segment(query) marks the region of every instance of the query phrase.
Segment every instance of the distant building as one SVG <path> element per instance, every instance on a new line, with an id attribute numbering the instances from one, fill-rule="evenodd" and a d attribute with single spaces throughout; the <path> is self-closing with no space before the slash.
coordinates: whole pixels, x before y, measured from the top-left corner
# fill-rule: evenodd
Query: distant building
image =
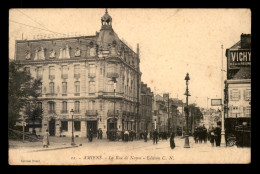
<path id="1" fill-rule="evenodd" d="M 87 133 L 91 127 L 95 134 L 97 129 L 101 128 L 106 138 L 106 131 L 114 129 L 119 129 L 136 130 L 138 124 L 140 96 L 141 78 L 139 52 L 138 45 L 136 53 L 122 41 L 119 38 L 112 28 L 112 17 L 106 12 L 101 19 L 101 30 L 94 35 L 88 36 L 34 40 L 17 40 L 15 46 L 15 60 L 19 61 L 23 66 L 33 77 L 42 79 L 42 94 L 39 98 L 40 105 L 43 109 L 43 119 L 38 122 L 38 126 L 37 133 L 40 134 L 49 128 L 50 135 L 55 136 L 63 135 L 67 136 L 71 136 L 72 128 L 72 116 L 69 111 L 74 110 L 74 125 L 75 135 L 81 137 L 86 137 Z M 114 95 L 114 85 L 113 78 L 116 78 L 117 82 L 115 88 L 115 98 Z M 29 122 L 27 128 L 31 127 Z"/>
<path id="2" fill-rule="evenodd" d="M 152 129 L 153 116 L 152 112 L 153 98 L 153 93 L 149 87 L 148 88 L 146 83 L 145 85 L 142 81 L 141 84 L 141 95 L 140 112 L 140 119 L 139 124 L 140 122 L 140 129 L 139 127 L 140 132 L 144 132 L 142 131 L 147 130 L 150 132 Z"/>

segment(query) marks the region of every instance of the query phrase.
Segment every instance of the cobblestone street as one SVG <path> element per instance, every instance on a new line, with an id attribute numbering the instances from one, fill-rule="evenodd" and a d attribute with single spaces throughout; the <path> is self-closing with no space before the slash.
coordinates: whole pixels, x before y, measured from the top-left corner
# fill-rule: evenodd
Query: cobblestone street
<path id="1" fill-rule="evenodd" d="M 169 140 L 160 140 L 156 146 L 150 139 L 147 143 L 142 140 L 138 140 L 131 142 L 111 142 L 106 139 L 100 140 L 94 139 L 94 141 L 90 143 L 86 138 L 75 138 L 76 147 L 72 147 L 70 144 L 70 138 L 50 137 L 50 144 L 49 148 L 43 148 L 41 142 L 26 142 L 26 143 L 10 141 L 9 155 L 14 164 L 27 165 L 39 165 L 39 163 L 46 165 L 53 164 L 60 165 L 64 164 L 69 165 L 76 163 L 81 165 L 96 164 L 119 164 L 123 163 L 130 164 L 150 164 L 154 163 L 169 164 L 179 164 L 192 163 L 196 164 L 225 163 L 225 164 L 232 163 L 250 163 L 251 152 L 251 148 L 223 147 L 211 147 L 210 143 L 195 144 L 191 136 L 190 139 L 190 148 L 184 148 L 184 140 L 179 137 L 175 138 L 176 147 L 172 150 L 169 145 Z"/>

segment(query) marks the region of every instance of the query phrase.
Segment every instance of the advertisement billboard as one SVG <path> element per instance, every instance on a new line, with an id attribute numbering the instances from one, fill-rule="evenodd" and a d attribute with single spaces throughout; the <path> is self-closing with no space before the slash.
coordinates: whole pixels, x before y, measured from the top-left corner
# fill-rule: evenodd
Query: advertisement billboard
<path id="1" fill-rule="evenodd" d="M 240 69 L 241 66 L 251 66 L 251 50 L 249 49 L 245 49 L 241 50 L 231 50 L 229 51 L 228 62 L 228 69 Z"/>

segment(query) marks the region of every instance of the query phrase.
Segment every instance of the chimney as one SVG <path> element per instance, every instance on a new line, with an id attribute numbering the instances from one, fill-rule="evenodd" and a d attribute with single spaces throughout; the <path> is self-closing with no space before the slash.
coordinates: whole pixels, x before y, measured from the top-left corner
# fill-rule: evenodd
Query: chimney
<path id="1" fill-rule="evenodd" d="M 241 37 L 241 49 L 250 49 L 251 47 L 251 34 L 243 34 L 242 32 Z"/>

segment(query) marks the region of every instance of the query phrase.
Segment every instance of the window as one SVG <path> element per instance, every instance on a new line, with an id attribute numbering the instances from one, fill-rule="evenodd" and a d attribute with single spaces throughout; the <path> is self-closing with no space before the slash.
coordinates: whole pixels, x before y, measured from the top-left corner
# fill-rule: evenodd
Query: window
<path id="1" fill-rule="evenodd" d="M 95 76 L 95 69 L 96 71 L 95 66 L 94 64 L 90 64 L 89 67 L 89 75 L 91 76 Z"/>
<path id="2" fill-rule="evenodd" d="M 230 100 L 235 101 L 241 100 L 240 99 L 240 91 L 237 89 L 233 89 L 232 91 L 231 89 L 230 96 Z"/>
<path id="3" fill-rule="evenodd" d="M 102 101 L 100 101 L 100 111 L 102 111 Z"/>
<path id="4" fill-rule="evenodd" d="M 75 83 L 75 93 L 80 93 L 80 83 L 81 82 L 77 81 Z"/>
<path id="5" fill-rule="evenodd" d="M 62 113 L 67 113 L 67 103 L 68 102 L 64 101 L 62 103 Z"/>
<path id="6" fill-rule="evenodd" d="M 50 66 L 49 69 L 49 75 L 55 75 L 55 67 L 54 66 Z"/>
<path id="7" fill-rule="evenodd" d="M 75 101 L 75 111 L 73 112 L 78 113 L 80 112 L 80 101 Z"/>
<path id="8" fill-rule="evenodd" d="M 50 66 L 49 69 L 49 79 L 53 80 L 55 77 L 55 67 L 54 66 Z"/>
<path id="9" fill-rule="evenodd" d="M 108 81 L 107 85 L 108 91 L 109 92 L 113 92 L 114 90 L 114 82 L 112 81 Z"/>
<path id="10" fill-rule="evenodd" d="M 251 108 L 252 107 L 248 106 L 246 108 L 246 114 L 245 112 L 246 116 L 247 117 L 251 117 Z"/>
<path id="11" fill-rule="evenodd" d="M 64 131 L 68 131 L 68 121 L 61 121 L 61 130 Z"/>
<path id="12" fill-rule="evenodd" d="M 37 107 L 42 110 L 42 103 L 41 102 L 37 102 Z"/>
<path id="13" fill-rule="evenodd" d="M 244 100 L 249 101 L 251 101 L 251 89 L 246 89 L 244 92 Z"/>
<path id="14" fill-rule="evenodd" d="M 67 65 L 63 65 L 62 68 L 61 72 L 62 76 L 62 78 L 68 78 L 68 66 Z"/>
<path id="15" fill-rule="evenodd" d="M 49 85 L 50 90 L 50 94 L 54 94 L 54 82 L 50 82 Z"/>
<path id="16" fill-rule="evenodd" d="M 42 78 L 42 71 L 43 73 L 42 67 L 37 67 L 37 71 L 36 74 L 37 78 Z"/>
<path id="17" fill-rule="evenodd" d="M 62 94 L 67 94 L 67 82 L 62 82 Z"/>
<path id="18" fill-rule="evenodd" d="M 26 74 L 30 74 L 30 67 L 25 67 L 24 70 Z"/>
<path id="19" fill-rule="evenodd" d="M 90 109 L 88 110 L 95 110 L 95 101 L 89 101 L 89 103 L 87 104 L 89 104 L 88 108 Z"/>
<path id="20" fill-rule="evenodd" d="M 74 65 L 74 76 L 75 78 L 79 78 L 80 76 L 80 65 Z"/>
<path id="21" fill-rule="evenodd" d="M 89 84 L 89 93 L 95 93 L 95 82 L 94 81 L 90 81 Z"/>
<path id="22" fill-rule="evenodd" d="M 48 102 L 48 112 L 50 113 L 54 113 L 55 111 L 55 103 L 53 102 Z"/>
<path id="23" fill-rule="evenodd" d="M 42 83 L 40 83 L 39 86 L 39 91 L 38 89 L 39 96 L 42 96 Z"/>
<path id="24" fill-rule="evenodd" d="M 75 131 L 80 131 L 81 130 L 81 126 L 80 121 L 74 121 L 74 127 Z"/>
<path id="25" fill-rule="evenodd" d="M 30 110 L 30 103 L 28 102 L 26 102 L 26 107 L 25 105 L 26 109 L 26 110 Z"/>

